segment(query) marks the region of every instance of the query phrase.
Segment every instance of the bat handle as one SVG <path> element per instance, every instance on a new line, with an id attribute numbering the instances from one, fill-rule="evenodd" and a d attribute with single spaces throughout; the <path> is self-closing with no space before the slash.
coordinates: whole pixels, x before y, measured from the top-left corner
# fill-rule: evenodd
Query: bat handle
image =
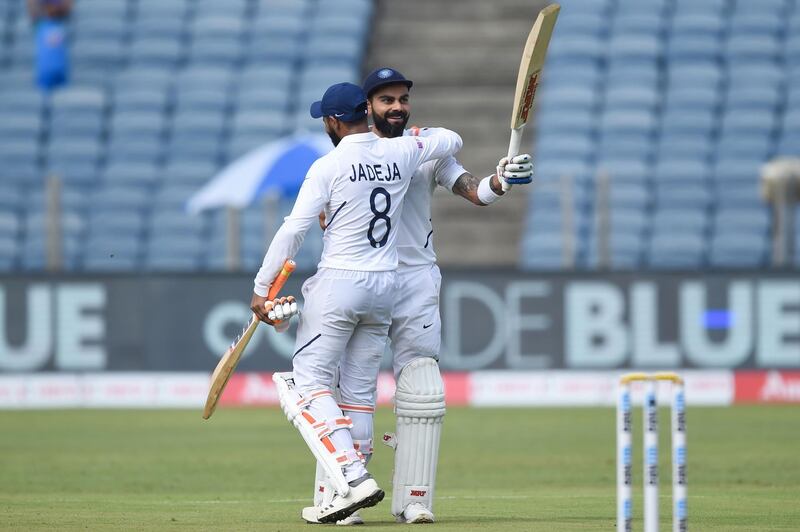
<path id="1" fill-rule="evenodd" d="M 508 154 L 509 160 L 519 154 L 522 140 L 522 135 L 524 127 L 524 124 L 519 127 L 511 129 L 511 134 L 509 143 Z M 505 193 L 512 187 L 505 180 L 501 179 L 502 188 Z"/>

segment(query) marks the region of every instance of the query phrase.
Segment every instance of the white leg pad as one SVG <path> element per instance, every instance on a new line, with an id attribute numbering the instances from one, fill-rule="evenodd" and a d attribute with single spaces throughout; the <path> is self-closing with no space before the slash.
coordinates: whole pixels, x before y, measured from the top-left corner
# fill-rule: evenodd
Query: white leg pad
<path id="1" fill-rule="evenodd" d="M 399 518 L 408 505 L 414 503 L 422 504 L 427 510 L 432 510 L 441 431 L 445 409 L 444 387 L 438 364 L 433 358 L 423 357 L 414 360 L 402 369 L 397 382 L 395 400 L 395 411 L 397 419 L 396 435 L 385 435 L 384 442 L 395 448 L 395 463 L 393 481 L 392 514 Z"/>
<path id="2" fill-rule="evenodd" d="M 281 406 L 288 419 L 298 430 L 327 476 L 334 488 L 340 495 L 345 496 L 349 493 L 350 487 L 343 473 L 343 468 L 360 459 L 354 451 L 337 450 L 329 436 L 333 431 L 341 429 L 349 429 L 353 423 L 347 418 L 342 418 L 326 420 L 316 420 L 308 411 L 308 405 L 315 399 L 324 395 L 333 395 L 329 390 L 321 390 L 309 393 L 307 397 L 302 396 L 295 388 L 292 372 L 285 372 L 273 374 Z"/>

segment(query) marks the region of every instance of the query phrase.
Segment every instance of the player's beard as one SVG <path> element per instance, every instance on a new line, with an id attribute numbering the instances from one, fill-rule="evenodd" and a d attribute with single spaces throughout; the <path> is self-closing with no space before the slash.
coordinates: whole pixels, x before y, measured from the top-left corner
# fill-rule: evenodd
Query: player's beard
<path id="1" fill-rule="evenodd" d="M 330 139 L 334 146 L 335 148 L 341 141 L 341 137 L 337 136 L 335 132 L 331 131 L 326 131 Z"/>
<path id="2" fill-rule="evenodd" d="M 373 121 L 375 128 L 379 130 L 385 137 L 392 138 L 403 136 L 409 118 L 408 114 L 402 111 L 392 111 L 386 113 L 383 117 L 373 112 Z M 403 119 L 402 123 L 397 124 L 393 124 L 387 120 L 389 118 L 398 117 Z"/>
<path id="3" fill-rule="evenodd" d="M 331 128 L 329 127 L 327 123 L 325 125 L 325 131 L 329 137 L 335 148 L 341 141 L 341 137 L 337 135 L 335 131 Z"/>

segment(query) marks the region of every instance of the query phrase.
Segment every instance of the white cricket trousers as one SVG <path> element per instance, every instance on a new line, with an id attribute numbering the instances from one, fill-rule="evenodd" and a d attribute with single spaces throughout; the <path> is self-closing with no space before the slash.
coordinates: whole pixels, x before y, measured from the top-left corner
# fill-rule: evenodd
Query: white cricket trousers
<path id="1" fill-rule="evenodd" d="M 373 272 L 322 268 L 302 286 L 304 304 L 299 323 L 293 360 L 294 379 L 299 391 L 305 393 L 324 388 L 333 389 L 336 367 L 340 369 L 339 384 L 342 404 L 374 407 L 378 373 L 394 308 L 396 275 L 395 271 Z"/>

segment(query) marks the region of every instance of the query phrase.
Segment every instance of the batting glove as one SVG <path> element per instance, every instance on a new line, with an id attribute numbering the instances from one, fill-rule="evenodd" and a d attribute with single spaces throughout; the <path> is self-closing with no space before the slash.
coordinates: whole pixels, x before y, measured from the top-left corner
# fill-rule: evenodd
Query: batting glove
<path id="1" fill-rule="evenodd" d="M 295 315 L 299 313 L 298 304 L 293 296 L 279 298 L 272 301 L 267 301 L 265 305 L 268 311 L 268 318 L 273 321 L 278 322 L 288 322 Z"/>
<path id="2" fill-rule="evenodd" d="M 504 157 L 498 162 L 497 169 L 497 174 L 500 179 L 511 185 L 515 185 L 528 184 L 532 182 L 533 167 L 532 162 L 532 157 L 528 154 L 522 154 L 514 157 L 509 161 L 508 157 Z"/>

